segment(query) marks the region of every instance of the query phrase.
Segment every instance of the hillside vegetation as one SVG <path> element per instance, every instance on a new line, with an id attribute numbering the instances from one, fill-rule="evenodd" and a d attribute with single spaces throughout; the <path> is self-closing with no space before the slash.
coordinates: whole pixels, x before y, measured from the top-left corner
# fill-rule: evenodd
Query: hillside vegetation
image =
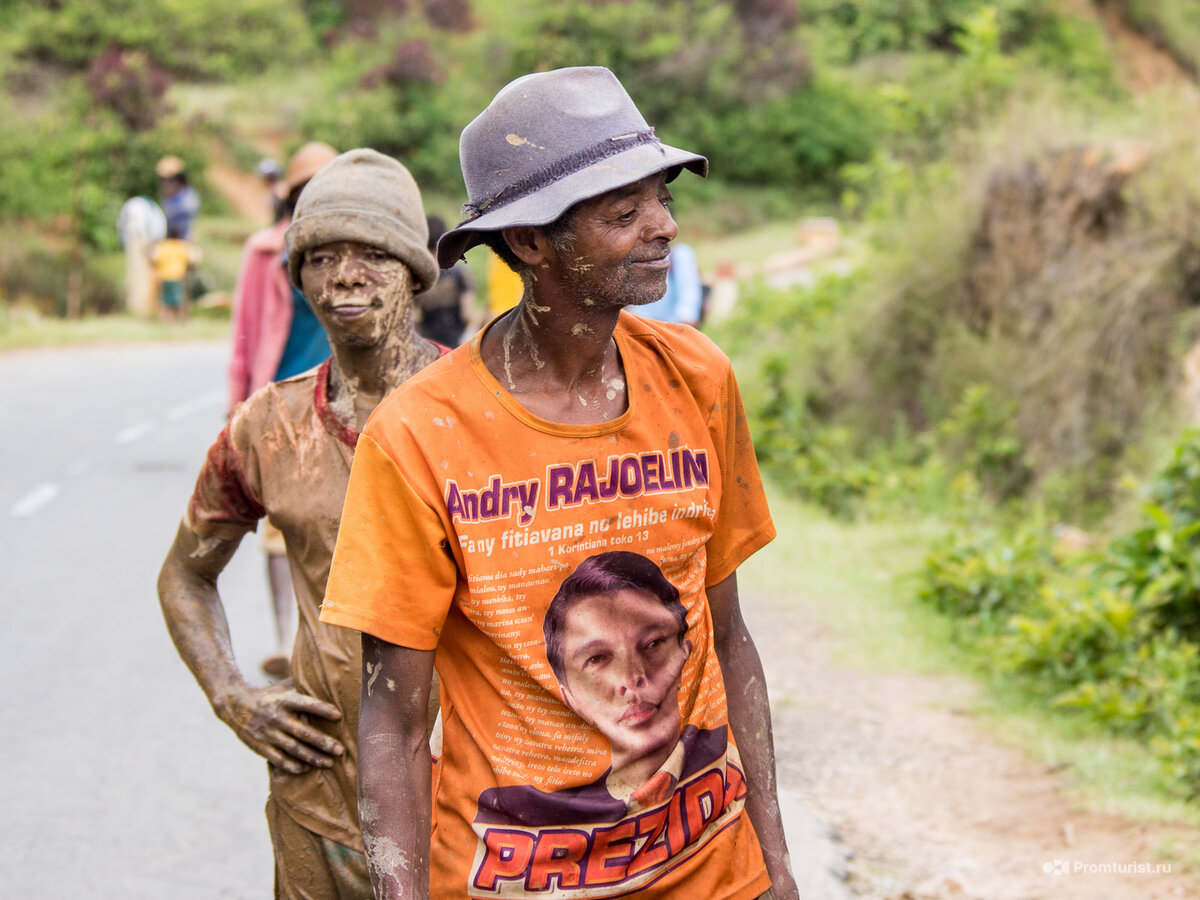
<path id="1" fill-rule="evenodd" d="M 681 189 L 677 212 L 688 239 L 720 260 L 815 213 L 840 219 L 845 253 L 811 285 L 784 289 L 748 281 L 731 317 L 706 327 L 736 361 L 763 466 L 780 487 L 840 518 L 937 517 L 951 538 L 931 550 L 921 577 L 921 597 L 949 617 L 986 672 L 1026 684 L 1030 699 L 1151 742 L 1181 792 L 1200 790 L 1200 633 L 1194 609 L 1200 598 L 1200 482 L 1183 376 L 1200 297 L 1200 181 L 1193 74 L 1200 59 L 1200 19 L 1186 0 L 810 0 L 546 0 L 307 0 L 218 0 L 200 5 L 177 0 L 0 2 L 0 114 L 0 329 L 18 306 L 63 315 L 72 283 L 84 314 L 119 309 L 121 267 L 114 221 L 125 198 L 154 191 L 153 162 L 167 152 L 184 156 L 205 197 L 206 286 L 228 291 L 247 223 L 203 175 L 217 166 L 249 172 L 264 152 L 281 158 L 308 139 L 375 147 L 403 159 L 420 181 L 430 208 L 453 220 L 462 199 L 456 137 L 501 85 L 530 70 L 599 63 L 615 69 L 663 139 L 709 155 L 714 176 Z M 1177 83 L 1132 91 L 1108 22 L 1172 61 Z M 1088 552 L 1064 556 L 1064 534 Z"/>

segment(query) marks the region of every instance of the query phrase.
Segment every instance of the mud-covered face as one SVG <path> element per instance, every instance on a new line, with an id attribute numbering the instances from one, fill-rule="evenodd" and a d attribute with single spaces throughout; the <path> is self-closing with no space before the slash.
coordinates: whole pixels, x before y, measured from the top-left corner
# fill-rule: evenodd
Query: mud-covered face
<path id="1" fill-rule="evenodd" d="M 410 337 L 414 326 L 413 277 L 407 265 L 382 249 L 353 241 L 343 241 L 324 245 L 305 251 L 300 268 L 301 289 L 334 345 L 376 347 L 392 336 Z"/>
<path id="2" fill-rule="evenodd" d="M 612 745 L 613 769 L 657 753 L 665 757 L 679 738 L 681 723 L 677 702 L 682 668 L 691 650 L 691 643 L 680 635 L 680 623 L 655 594 L 625 588 L 614 594 L 587 597 L 574 604 L 564 621 L 563 658 L 567 682 L 561 685 L 564 700 L 574 712 L 605 735 Z"/>
<path id="3" fill-rule="evenodd" d="M 670 244 L 679 231 L 667 205 L 672 200 L 665 173 L 658 173 L 633 184 L 582 202 L 572 210 L 569 232 L 556 242 L 556 262 L 563 280 L 582 305 L 609 308 L 646 304 L 662 298 L 666 290 Z"/>

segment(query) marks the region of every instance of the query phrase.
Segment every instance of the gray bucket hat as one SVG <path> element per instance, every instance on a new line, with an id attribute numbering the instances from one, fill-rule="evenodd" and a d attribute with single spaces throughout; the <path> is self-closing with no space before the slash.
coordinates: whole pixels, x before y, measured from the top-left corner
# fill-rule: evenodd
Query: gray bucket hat
<path id="1" fill-rule="evenodd" d="M 506 85 L 483 112 L 464 129 L 460 141 L 460 160 L 469 200 L 463 207 L 464 221 L 441 237 L 436 250 L 440 266 L 447 268 L 481 240 L 481 232 L 549 224 L 576 203 L 632 183 L 657 172 L 685 168 L 703 177 L 708 173 L 707 158 L 660 142 L 614 74 L 604 67 L 566 68 L 523 76 Z"/>

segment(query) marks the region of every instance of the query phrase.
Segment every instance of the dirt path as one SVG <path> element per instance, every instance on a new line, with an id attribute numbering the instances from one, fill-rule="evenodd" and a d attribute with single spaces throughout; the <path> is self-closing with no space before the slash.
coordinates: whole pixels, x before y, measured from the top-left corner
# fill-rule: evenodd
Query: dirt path
<path id="1" fill-rule="evenodd" d="M 216 190 L 222 194 L 237 213 L 253 222 L 259 228 L 270 224 L 270 205 L 267 188 L 261 178 L 251 172 L 244 172 L 224 158 L 214 155 L 206 170 L 206 176 Z"/>
<path id="2" fill-rule="evenodd" d="M 1154 900 L 1158 898 L 1200 897 L 1200 873 L 1187 871 L 1182 861 L 1200 849 L 1200 831 L 1183 825 L 1144 825 L 1082 808 L 1069 796 L 1070 770 L 1054 771 L 988 735 L 968 711 L 975 688 L 965 681 L 858 671 L 830 662 L 837 640 L 800 606 L 748 597 L 747 614 L 768 673 L 782 786 L 801 793 L 815 812 L 840 835 L 849 853 L 850 889 L 855 896 L 877 900 L 925 900 L 963 898 L 986 900 Z M 1113 870 L 1113 866 L 1159 865 L 1170 861 L 1173 872 Z M 1049 872 L 1056 862 L 1071 874 Z M 1174 858 L 1158 855 L 1173 846 Z"/>
<path id="3" fill-rule="evenodd" d="M 1110 39 L 1114 44 L 1121 73 L 1135 95 L 1141 95 L 1163 84 L 1187 88 L 1194 98 L 1195 85 L 1189 73 L 1169 54 L 1144 35 L 1131 28 L 1116 5 L 1111 3 L 1099 3 L 1098 14 Z"/>
<path id="4" fill-rule="evenodd" d="M 1195 96 L 1196 85 L 1189 73 L 1168 53 L 1148 38 L 1131 27 L 1116 4 L 1102 0 L 1058 0 L 1062 9 L 1080 16 L 1099 20 L 1111 42 L 1118 66 L 1118 72 L 1133 93 L 1140 96 L 1164 84 L 1183 89 Z"/>

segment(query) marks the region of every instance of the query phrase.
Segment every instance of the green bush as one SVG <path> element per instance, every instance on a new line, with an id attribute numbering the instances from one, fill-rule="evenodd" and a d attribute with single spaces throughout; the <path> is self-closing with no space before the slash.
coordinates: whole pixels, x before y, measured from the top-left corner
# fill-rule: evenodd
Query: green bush
<path id="1" fill-rule="evenodd" d="M 934 440 L 952 465 L 975 476 L 993 501 L 1004 502 L 1022 496 L 1032 480 L 1033 474 L 1022 440 L 1015 426 L 1016 402 L 1002 402 L 987 385 L 971 384 L 964 389 L 961 401 L 934 427 Z"/>
<path id="2" fill-rule="evenodd" d="M 27 0 L 16 0 L 7 7 L 8 36 L 28 57 L 82 69 L 112 45 L 147 52 L 153 60 L 179 76 L 193 78 L 227 78 L 259 72 L 274 65 L 297 65 L 310 57 L 315 46 L 310 28 L 298 6 L 288 0 L 211 0 L 202 4 L 184 0 L 66 0 L 51 4 Z"/>
<path id="3" fill-rule="evenodd" d="M 876 148 L 878 128 L 875 122 L 875 106 L 862 95 L 830 79 L 819 78 L 810 85 L 757 104 L 738 104 L 716 117 L 703 109 L 692 109 L 690 117 L 678 114 L 672 117 L 672 138 L 709 157 L 715 175 L 733 181 L 838 187 L 843 167 L 869 159 Z"/>
<path id="4" fill-rule="evenodd" d="M 484 108 L 500 84 L 489 62 L 490 35 L 480 32 L 447 39 L 414 13 L 385 26 L 380 42 L 345 42 L 332 53 L 316 94 L 307 98 L 301 123 L 304 133 L 338 147 L 367 146 L 396 157 L 408 167 L 424 191 L 462 196 L 462 180 L 459 166 L 458 141 L 462 128 Z"/>
<path id="5" fill-rule="evenodd" d="M 807 5 L 809 18 L 824 39 L 826 59 L 849 63 L 874 54 L 932 49 L 953 53 L 961 49 L 958 41 L 971 19 L 988 9 L 1000 25 L 1000 35 L 1008 49 L 1023 45 L 1033 39 L 1042 27 L 1056 19 L 1049 4 L 1043 0 L 816 0 Z"/>
<path id="6" fill-rule="evenodd" d="M 22 118 L 10 105 L 7 122 L 21 122 L 21 126 L 0 130 L 0 221 L 27 220 L 37 222 L 67 239 L 80 241 L 90 249 L 108 251 L 118 248 L 116 222 L 121 204 L 130 197 L 142 194 L 155 197 L 158 189 L 154 173 L 155 162 L 168 152 L 185 156 L 190 172 L 202 172 L 206 156 L 178 125 L 163 125 L 151 131 L 131 132 L 112 112 L 89 108 L 87 96 L 77 84 L 64 89 L 56 107 L 31 120 Z M 6 112 L 0 100 L 0 114 Z"/>
<path id="7" fill-rule="evenodd" d="M 1200 431 L 1192 430 L 1177 444 L 1171 460 L 1148 489 L 1148 498 L 1143 507 L 1148 522 L 1145 526 L 1114 541 L 1103 569 L 1120 586 L 1129 588 L 1156 628 L 1174 632 L 1200 642 L 1200 442 Z"/>
<path id="8" fill-rule="evenodd" d="M 964 633 L 994 634 L 1006 627 L 1011 616 L 1029 605 L 1045 587 L 1050 573 L 1056 567 L 1045 535 L 1031 529 L 1003 539 L 994 529 L 978 533 L 953 535 L 928 553 L 920 577 L 918 596 L 937 610 L 956 619 L 964 628 Z"/>
<path id="9" fill-rule="evenodd" d="M 1147 739 L 1165 767 L 1192 796 L 1200 792 L 1200 592 L 1200 462 L 1199 433 L 1191 431 L 1180 440 L 1170 460 L 1146 489 L 1145 525 L 1116 537 L 1104 553 L 1086 554 L 1065 561 L 1054 556 L 1048 536 L 1024 529 L 1009 537 L 994 530 L 958 535 L 931 551 L 920 574 L 920 597 L 955 620 L 994 671 L 1021 676 L 1023 685 L 1056 708 L 1074 710 L 1117 732 Z"/>
<path id="10" fill-rule="evenodd" d="M 671 0 L 661 3 L 597 3 L 586 0 L 569 0 L 554 4 L 539 4 L 524 23 L 509 36 L 508 77 L 566 65 L 597 64 L 613 69 L 662 138 L 710 157 L 716 177 L 737 182 L 834 186 L 841 165 L 869 158 L 875 146 L 876 130 L 872 105 L 863 95 L 829 78 L 813 79 L 798 31 L 792 22 L 768 9 L 787 10 L 787 4 L 763 4 L 757 13 L 747 13 L 755 4 L 713 0 Z"/>

